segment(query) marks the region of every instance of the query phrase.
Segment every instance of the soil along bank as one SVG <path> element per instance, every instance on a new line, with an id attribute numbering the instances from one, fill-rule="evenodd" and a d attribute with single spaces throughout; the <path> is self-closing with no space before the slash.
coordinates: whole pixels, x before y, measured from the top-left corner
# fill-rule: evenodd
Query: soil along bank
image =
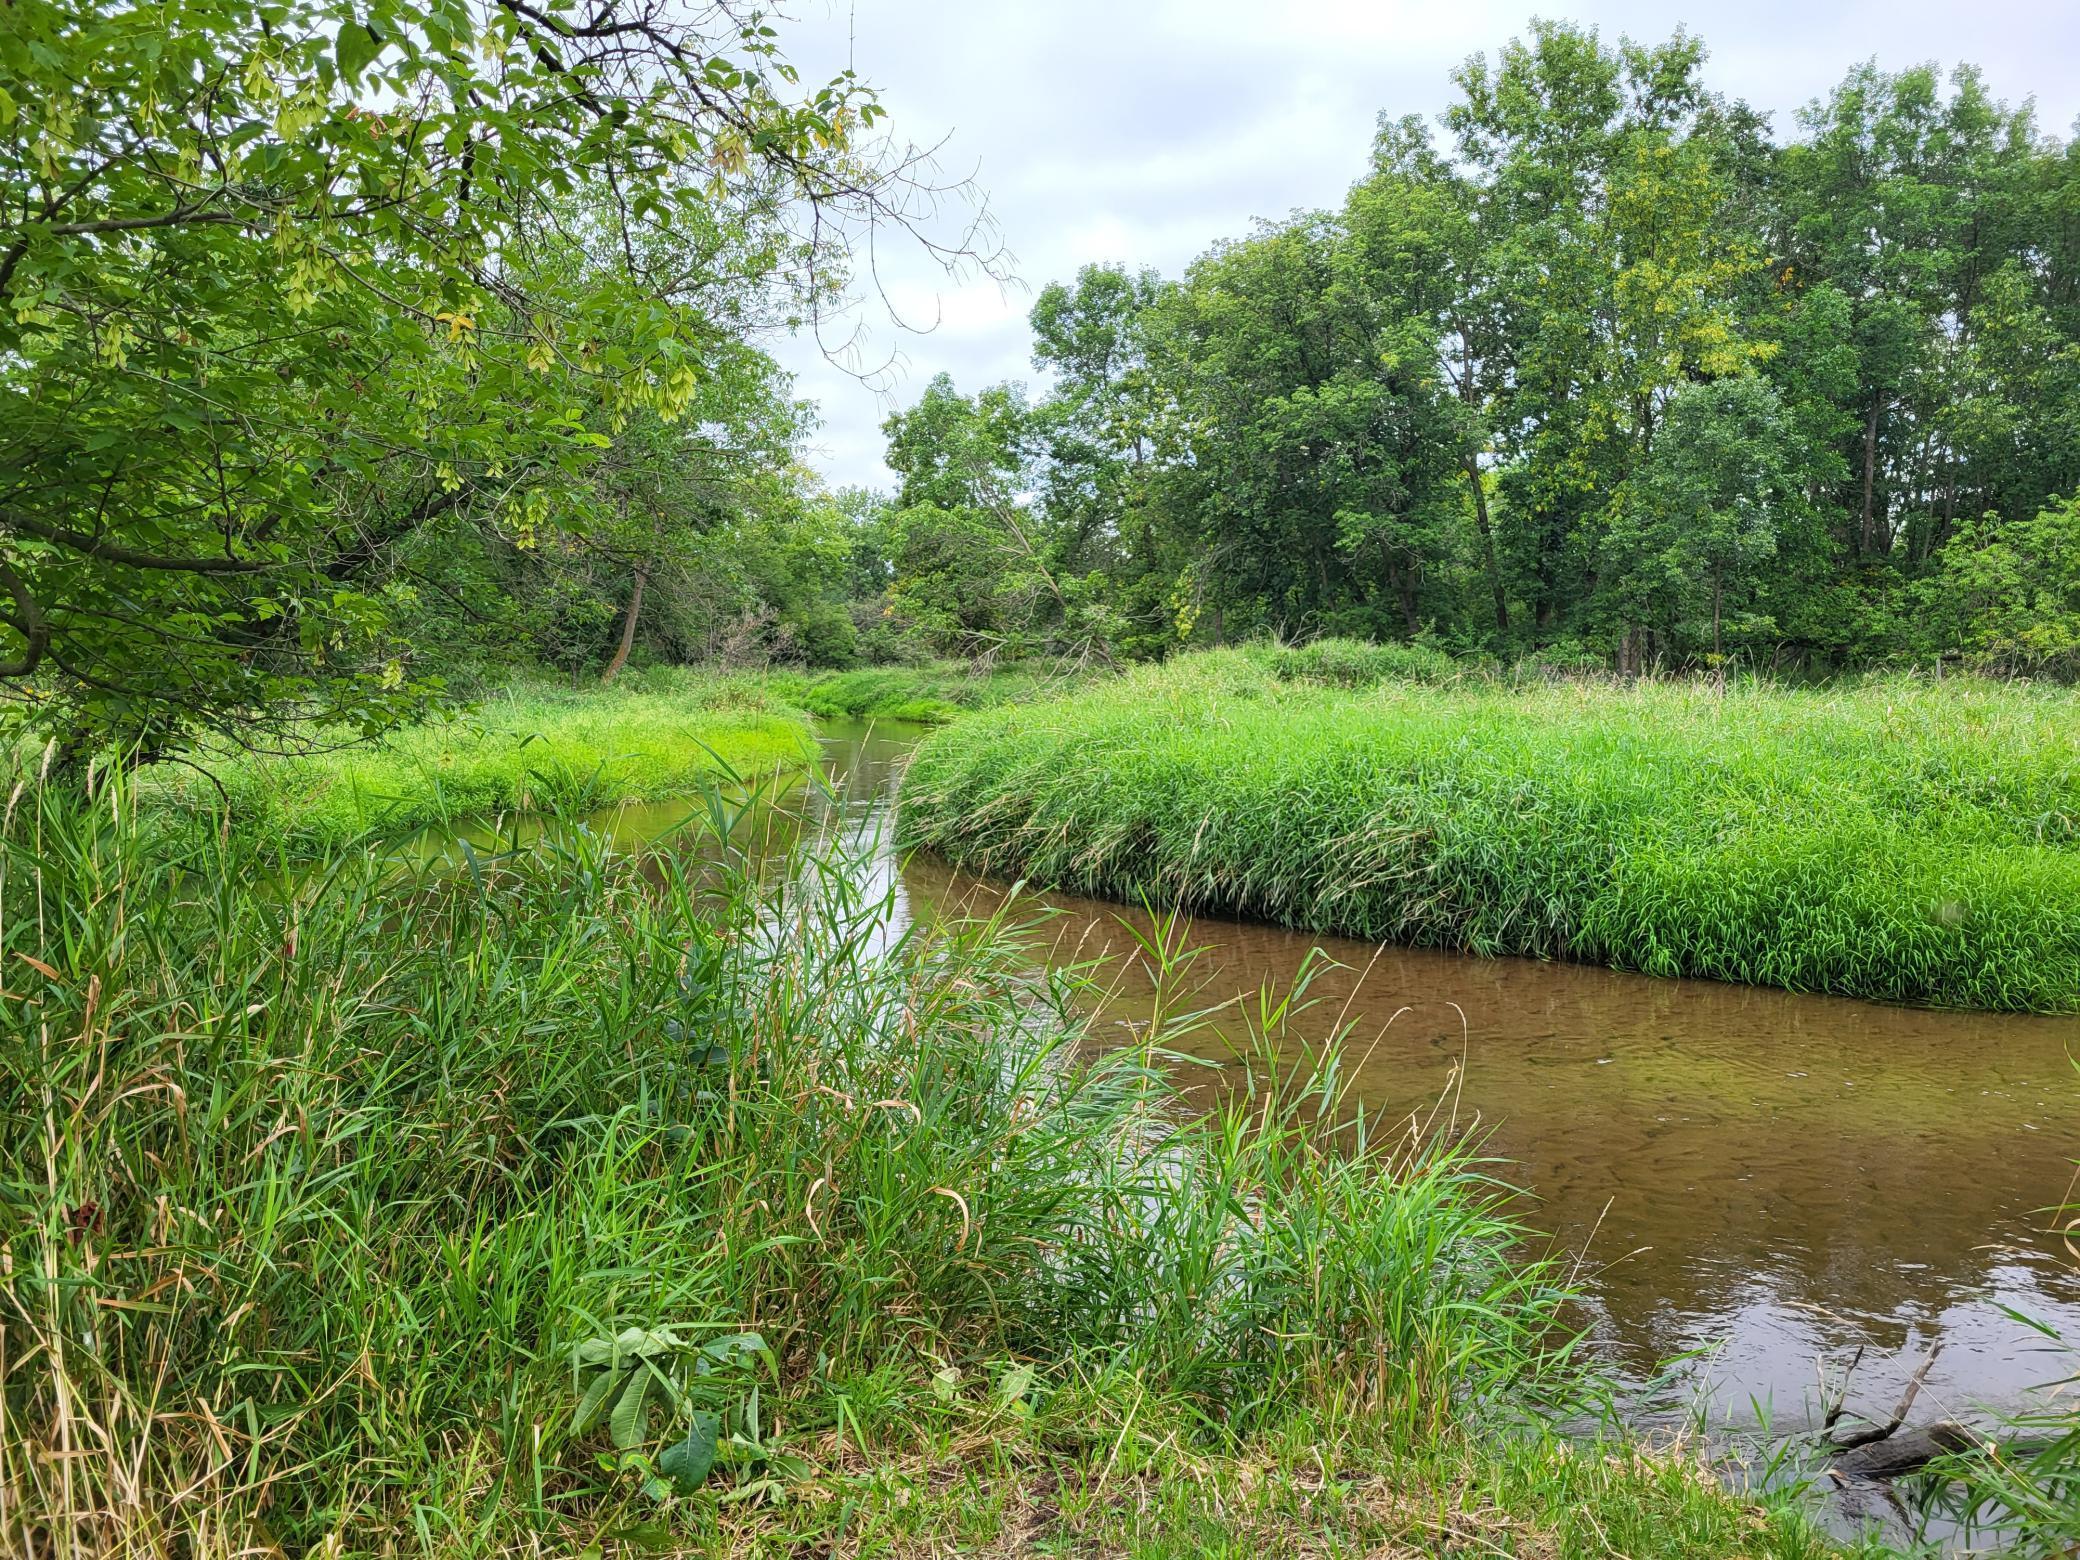
<path id="1" fill-rule="evenodd" d="M 2080 699 L 2067 692 L 1985 684 L 1885 681 L 1826 691 L 1657 685 L 1515 689 L 1388 682 L 1349 690 L 1281 679 L 1250 653 L 1215 651 L 1043 704 L 977 714 L 931 735 L 904 782 L 899 838 L 968 868 L 1126 900 L 1142 898 L 1381 941 L 1560 959 L 1885 1000 L 2048 1013 L 2080 1007 Z"/>
<path id="2" fill-rule="evenodd" d="M 294 756 L 196 755 L 223 786 L 224 795 L 192 769 L 161 766 L 144 778 L 147 800 L 214 813 L 228 797 L 235 829 L 256 838 L 284 841 L 298 855 L 345 844 L 373 833 L 400 835 L 431 825 L 519 812 L 583 811 L 627 801 L 655 801 L 688 795 L 732 772 L 748 779 L 807 769 L 819 750 L 807 715 L 744 678 L 687 671 L 642 673 L 610 689 L 572 690 L 549 682 L 521 684 L 497 693 L 454 719 L 401 729 L 372 744 L 346 746 Z"/>

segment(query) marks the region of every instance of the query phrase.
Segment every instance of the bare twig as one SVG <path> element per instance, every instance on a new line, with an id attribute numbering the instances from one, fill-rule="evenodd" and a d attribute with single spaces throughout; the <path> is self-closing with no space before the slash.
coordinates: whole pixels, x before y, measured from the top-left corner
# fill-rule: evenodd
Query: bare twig
<path id="1" fill-rule="evenodd" d="M 1881 1426 L 1873 1426 L 1832 1443 L 1835 1450 L 1845 1451 L 1884 1440 L 1900 1431 L 1940 1352 L 1939 1344 L 1932 1347 L 1909 1382 L 1889 1421 Z"/>

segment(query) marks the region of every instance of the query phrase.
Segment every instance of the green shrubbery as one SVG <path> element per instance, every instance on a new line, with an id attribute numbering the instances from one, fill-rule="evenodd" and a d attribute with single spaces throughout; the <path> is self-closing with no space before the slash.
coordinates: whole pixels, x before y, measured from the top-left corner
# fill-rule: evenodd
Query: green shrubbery
<path id="1" fill-rule="evenodd" d="M 1988 684 L 1886 681 L 1828 691 L 1670 684 L 1430 687 L 1400 680 L 1346 692 L 1268 677 L 1248 652 L 1195 656 L 1060 700 L 970 718 L 926 740 L 904 786 L 902 837 L 966 866 L 1121 898 L 1142 897 L 1381 940 L 1588 961 L 1665 975 L 1688 975 L 1895 1000 L 2055 1012 L 2080 1006 L 2080 699 L 2067 692 Z"/>

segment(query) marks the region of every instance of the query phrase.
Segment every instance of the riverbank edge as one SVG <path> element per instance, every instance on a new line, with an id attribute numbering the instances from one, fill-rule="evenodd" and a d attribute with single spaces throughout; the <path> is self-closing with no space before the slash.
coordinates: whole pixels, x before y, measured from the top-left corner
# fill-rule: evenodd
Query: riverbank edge
<path id="1" fill-rule="evenodd" d="M 969 871 L 1130 903 L 1143 902 L 1386 943 L 1530 957 L 1907 1004 L 2054 1014 L 2080 1010 L 2080 852 L 2069 839 L 2080 802 L 2070 738 L 2036 704 L 2068 694 L 1875 686 L 1826 694 L 1758 688 L 1723 695 L 1701 686 L 1469 688 L 1382 681 L 1355 689 L 1290 678 L 1247 652 L 1209 652 L 1020 708 L 978 714 L 927 735 L 905 775 L 897 841 Z M 1964 774 L 1936 703 L 1971 699 L 1970 721 L 2005 718 L 2042 750 L 2024 752 L 1995 732 Z M 1871 763 L 1821 750 L 1812 732 L 1853 718 L 1867 724 Z"/>

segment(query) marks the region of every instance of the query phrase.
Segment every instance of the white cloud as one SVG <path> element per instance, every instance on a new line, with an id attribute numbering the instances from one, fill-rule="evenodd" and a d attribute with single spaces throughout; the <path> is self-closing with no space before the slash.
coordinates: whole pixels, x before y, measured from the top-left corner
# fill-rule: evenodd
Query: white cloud
<path id="1" fill-rule="evenodd" d="M 1002 378 L 1033 379 L 1023 318 L 1034 290 L 1095 260 L 1155 266 L 1172 275 L 1216 240 L 1245 233 L 1253 219 L 1335 204 L 1364 167 L 1378 113 L 1437 115 L 1454 97 L 1448 74 L 1463 59 L 1523 33 L 1533 14 L 1570 15 L 1605 32 L 1658 42 L 1683 22 L 1710 46 L 1709 84 L 1775 115 L 1781 135 L 1799 106 L 1828 90 L 1854 62 L 1874 56 L 1883 68 L 1967 60 L 1983 66 L 1993 92 L 2014 102 L 2034 94 L 2044 127 L 2064 133 L 2080 110 L 2080 7 L 2069 0 L 1906 0 L 1816 4 L 1809 0 L 1702 0 L 1680 7 L 1626 0 L 1533 5 L 1486 0 L 1451 5 L 1390 0 L 856 0 L 807 0 L 782 35 L 807 81 L 852 64 L 882 91 L 896 130 L 912 143 L 943 144 L 941 166 L 984 189 L 1024 286 L 945 276 L 918 247 L 893 238 L 878 250 L 880 283 L 908 322 L 937 326 L 917 336 L 891 329 L 878 299 L 857 311 L 869 330 L 859 363 L 891 365 L 892 399 L 828 363 L 814 341 L 795 339 L 780 354 L 824 416 L 809 457 L 835 483 L 887 484 L 879 422 L 942 369 L 968 390 Z"/>

